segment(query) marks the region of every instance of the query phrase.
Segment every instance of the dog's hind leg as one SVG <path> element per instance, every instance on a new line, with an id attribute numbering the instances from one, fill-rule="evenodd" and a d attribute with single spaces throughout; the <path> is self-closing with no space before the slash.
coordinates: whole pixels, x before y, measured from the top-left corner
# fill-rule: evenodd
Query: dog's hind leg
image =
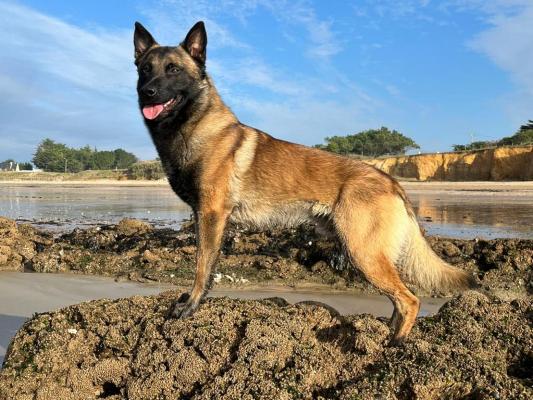
<path id="1" fill-rule="evenodd" d="M 402 229 L 396 229 L 396 233 L 390 230 L 396 228 L 393 223 L 398 219 L 391 215 L 384 215 L 390 212 L 390 206 L 381 208 L 378 204 L 374 205 L 366 203 L 357 204 L 352 200 L 345 201 L 341 198 L 334 210 L 333 219 L 339 238 L 344 245 L 352 264 L 362 272 L 368 281 L 385 294 L 392 302 L 394 306 L 394 311 L 391 322 L 393 333 L 391 344 L 397 344 L 403 341 L 411 330 L 414 324 L 419 310 L 420 302 L 403 283 L 393 262 L 397 249 L 392 242 L 397 241 Z"/>

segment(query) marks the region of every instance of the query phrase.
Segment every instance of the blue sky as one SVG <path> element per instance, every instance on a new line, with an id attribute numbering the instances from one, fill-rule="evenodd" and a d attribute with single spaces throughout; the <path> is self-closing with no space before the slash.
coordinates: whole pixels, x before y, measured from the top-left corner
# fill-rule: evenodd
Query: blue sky
<path id="1" fill-rule="evenodd" d="M 324 137 L 354 133 L 365 129 L 387 126 L 414 138 L 424 152 L 449 150 L 452 144 L 468 142 L 473 134 L 476 140 L 494 139 L 514 133 L 533 114 L 533 0 L 418 0 L 304 1 L 264 0 L 178 1 L 166 0 L 73 2 L 69 1 L 0 1 L 0 159 L 30 160 L 38 142 L 46 137 L 74 146 L 90 145 L 102 149 L 126 148 L 145 160 L 156 156 L 136 104 L 136 74 L 133 62 L 132 30 L 134 21 L 141 21 L 161 44 L 178 44 L 195 21 L 202 19 L 206 22 L 209 40 L 207 66 L 224 99 L 242 121 L 284 139 L 310 145 L 323 142 Z"/>

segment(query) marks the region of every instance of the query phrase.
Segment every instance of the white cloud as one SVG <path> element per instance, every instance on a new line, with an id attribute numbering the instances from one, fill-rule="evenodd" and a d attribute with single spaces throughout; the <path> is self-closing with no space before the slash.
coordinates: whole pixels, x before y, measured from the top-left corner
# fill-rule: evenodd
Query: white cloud
<path id="1" fill-rule="evenodd" d="M 398 19 L 407 17 L 420 19 L 430 21 L 434 21 L 427 11 L 427 8 L 432 4 L 430 0 L 368 0 L 365 2 L 361 2 L 354 6 L 354 11 L 358 17 L 373 18 L 377 15 L 380 18 L 385 18 L 390 17 L 394 19 Z"/>
<path id="2" fill-rule="evenodd" d="M 508 93 L 505 99 L 506 107 L 515 123 L 520 123 L 531 117 L 533 100 L 533 2 L 514 0 L 509 1 L 497 0 L 481 5 L 487 14 L 487 23 L 491 26 L 477 35 L 468 44 L 475 50 L 484 54 L 499 67 L 508 73 L 516 85 L 514 92 Z"/>
<path id="3" fill-rule="evenodd" d="M 497 100 L 502 113 L 508 116 L 511 124 L 515 126 L 531 118 L 533 99 L 533 0 L 447 0 L 439 1 L 417 0 L 368 0 L 359 4 L 353 9 L 356 16 L 373 22 L 376 15 L 382 18 L 390 18 L 408 23 L 415 19 L 436 23 L 440 25 L 457 25 L 458 17 L 467 13 L 469 18 L 485 27 L 466 41 L 466 45 L 471 49 L 483 55 L 508 74 L 515 86 Z M 391 95 L 395 95 L 395 86 L 384 87 Z M 489 86 L 493 83 L 487 82 Z"/>
<path id="4" fill-rule="evenodd" d="M 172 43 L 184 37 L 187 28 L 191 26 L 198 20 L 204 20 L 209 28 L 209 36 L 214 38 L 209 43 L 216 47 L 226 47 L 249 48 L 243 39 L 235 37 L 228 28 L 219 22 L 219 18 L 229 18 L 233 19 L 246 26 L 251 15 L 258 12 L 268 12 L 279 21 L 285 24 L 303 28 L 307 34 L 306 42 L 308 47 L 307 53 L 312 57 L 324 60 L 328 60 L 343 49 L 341 44 L 332 29 L 333 21 L 320 19 L 311 5 L 306 1 L 274 0 L 245 0 L 241 1 L 229 0 L 210 1 L 204 0 L 189 1 L 185 0 L 160 0 L 159 2 L 141 8 L 142 13 L 148 17 L 156 28 L 155 33 L 165 41 Z"/>
<path id="5" fill-rule="evenodd" d="M 157 41 L 161 43 L 172 44 L 177 44 L 182 41 L 190 28 L 199 20 L 203 20 L 208 28 L 208 49 L 217 49 L 227 47 L 241 49 L 245 49 L 249 46 L 244 42 L 232 34 L 231 30 L 227 28 L 216 19 L 228 11 L 223 2 L 211 2 L 204 0 L 197 0 L 193 1 L 183 0 L 160 0 L 155 2 L 147 2 L 140 6 L 141 13 L 146 16 L 148 22 L 145 26 L 153 33 Z"/>
<path id="6" fill-rule="evenodd" d="M 510 73 L 518 84 L 523 85 L 525 89 L 533 95 L 533 5 L 531 2 L 529 7 L 524 8 L 522 12 L 510 16 L 499 15 L 492 17 L 489 21 L 492 27 L 478 34 L 470 43 L 474 49 L 484 53 L 497 65 Z"/>
<path id="7" fill-rule="evenodd" d="M 266 2 L 265 6 L 270 8 L 273 14 L 280 20 L 287 24 L 300 25 L 307 31 L 309 42 L 307 54 L 314 58 L 324 61 L 329 62 L 331 58 L 342 50 L 342 45 L 340 40 L 334 32 L 332 28 L 334 22 L 331 20 L 321 20 L 316 14 L 315 10 L 307 2 L 282 1 L 270 1 Z"/>
<path id="8" fill-rule="evenodd" d="M 0 3 L 0 32 L 2 36 L 2 50 L 12 61 L 22 63 L 31 59 L 31 64 L 41 72 L 46 72 L 81 88 L 108 93 L 111 88 L 114 94 L 128 94 L 135 71 L 130 67 L 132 54 L 131 35 L 130 31 L 91 33 L 58 20 L 36 12 L 26 7 L 14 4 Z"/>
<path id="9" fill-rule="evenodd" d="M 259 101 L 255 99 L 243 97 L 239 99 L 238 106 L 253 114 L 256 127 L 275 136 L 298 143 L 310 145 L 321 143 L 326 136 L 339 135 L 356 132 L 360 130 L 366 129 L 370 126 L 379 126 L 379 122 L 370 109 L 364 102 L 356 98 L 345 102 L 305 98 L 299 100 L 291 99 L 281 102 Z"/>
<path id="10" fill-rule="evenodd" d="M 109 148 L 122 147 L 135 152 L 142 157 L 150 157 L 155 154 L 138 113 L 135 90 L 136 75 L 132 60 L 133 54 L 131 31 L 88 31 L 15 3 L 0 2 L 0 51 L 3 55 L 0 67 L 0 89 L 2 96 L 0 135 L 2 139 L 0 158 L 29 159 L 39 141 L 47 136 L 75 147 L 88 144 Z"/>

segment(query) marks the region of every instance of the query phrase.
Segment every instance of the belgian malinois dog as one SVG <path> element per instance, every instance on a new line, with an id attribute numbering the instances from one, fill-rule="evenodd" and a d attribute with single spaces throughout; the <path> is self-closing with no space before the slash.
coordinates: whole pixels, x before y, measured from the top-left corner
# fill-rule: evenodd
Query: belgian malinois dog
<path id="1" fill-rule="evenodd" d="M 137 87 L 140 110 L 159 154 L 170 184 L 176 194 L 193 209 L 197 238 L 196 275 L 192 290 L 187 300 L 176 304 L 172 314 L 180 318 L 188 317 L 197 309 L 208 288 L 210 275 L 218 256 L 225 227 L 229 221 L 267 228 L 275 225 L 290 226 L 313 221 L 323 224 L 338 238 L 353 265 L 360 270 L 369 281 L 390 298 L 394 306 L 392 318 L 393 343 L 401 342 L 409 333 L 418 314 L 420 302 L 405 285 L 399 276 L 426 289 L 459 289 L 469 287 L 473 281 L 467 273 L 445 263 L 431 249 L 422 235 L 415 216 L 404 191 L 397 181 L 385 173 L 362 162 L 312 148 L 276 139 L 261 131 L 242 124 L 221 99 L 206 69 L 207 34 L 203 22 L 198 22 L 190 30 L 181 44 L 175 47 L 161 46 L 140 23 L 136 23 L 134 36 L 135 60 L 139 75 Z"/>

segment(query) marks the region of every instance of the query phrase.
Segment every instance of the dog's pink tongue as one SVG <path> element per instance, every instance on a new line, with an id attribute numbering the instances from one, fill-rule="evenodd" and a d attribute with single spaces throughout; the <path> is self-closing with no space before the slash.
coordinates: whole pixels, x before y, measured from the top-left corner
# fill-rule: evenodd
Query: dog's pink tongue
<path id="1" fill-rule="evenodd" d="M 143 107 L 142 111 L 145 118 L 151 120 L 155 119 L 163 110 L 164 108 L 163 104 L 155 104 L 157 105 L 152 105 Z"/>

